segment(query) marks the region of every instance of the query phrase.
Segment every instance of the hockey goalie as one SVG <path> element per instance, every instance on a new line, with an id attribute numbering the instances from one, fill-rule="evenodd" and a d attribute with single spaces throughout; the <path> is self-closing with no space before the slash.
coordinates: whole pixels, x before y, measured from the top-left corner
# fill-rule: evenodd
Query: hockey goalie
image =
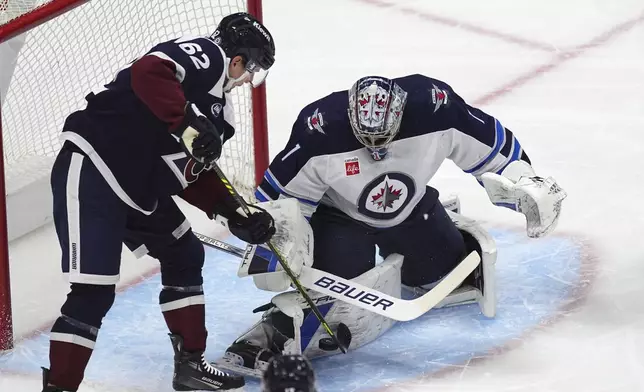
<path id="1" fill-rule="evenodd" d="M 309 294 L 331 328 L 350 350 L 368 344 L 390 329 L 395 322 L 414 319 L 434 307 L 478 303 L 484 316 L 495 317 L 495 245 L 490 235 L 476 222 L 460 215 L 458 201 L 441 203 L 436 189 L 427 185 L 445 159 L 449 159 L 480 182 L 492 203 L 525 215 L 528 237 L 537 238 L 552 232 L 558 223 L 562 201 L 567 195 L 553 178 L 538 177 L 527 155 L 514 134 L 497 119 L 468 104 L 444 82 L 420 74 L 394 79 L 376 76 L 361 77 L 349 90 L 335 92 L 306 106 L 296 120 L 288 144 L 272 161 L 255 196 L 276 221 L 277 233 L 271 241 L 302 285 L 310 289 Z M 252 276 L 258 289 L 280 292 L 270 303 L 256 309 L 263 312 L 258 322 L 232 343 L 220 361 L 221 366 L 246 375 L 260 376 L 270 358 L 276 354 L 302 354 L 309 358 L 337 353 L 341 350 L 297 291 L 287 291 L 292 283 L 272 251 L 261 245 L 245 256 L 239 271 L 239 276 Z M 406 300 L 401 297 L 403 287 L 419 295 L 418 299 Z"/>

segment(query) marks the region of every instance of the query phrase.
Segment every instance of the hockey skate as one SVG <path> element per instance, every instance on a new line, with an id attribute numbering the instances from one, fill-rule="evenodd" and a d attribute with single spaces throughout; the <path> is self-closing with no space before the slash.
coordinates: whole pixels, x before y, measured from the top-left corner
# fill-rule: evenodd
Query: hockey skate
<path id="1" fill-rule="evenodd" d="M 65 390 L 57 387 L 55 386 L 50 386 L 48 385 L 49 377 L 49 369 L 43 368 L 42 367 L 43 373 L 43 391 L 41 392 L 75 392 L 73 391 Z"/>
<path id="2" fill-rule="evenodd" d="M 257 378 L 261 377 L 268 365 L 269 360 L 277 354 L 247 341 L 237 341 L 228 348 L 222 358 L 215 363 L 223 369 Z"/>
<path id="3" fill-rule="evenodd" d="M 174 349 L 174 363 L 173 386 L 174 390 L 179 391 L 242 391 L 246 381 L 241 377 L 230 375 L 212 366 L 205 360 L 203 352 L 196 352 L 190 353 L 183 350 L 183 340 L 182 336 L 170 334 L 170 338 Z"/>
<path id="4" fill-rule="evenodd" d="M 261 378 L 268 365 L 270 359 L 277 355 L 294 353 L 301 350 L 296 345 L 294 337 L 294 330 L 291 319 L 285 316 L 271 303 L 256 309 L 256 311 L 264 311 L 261 319 L 247 331 L 234 341 L 226 351 L 223 357 L 216 361 L 215 365 L 223 369 L 236 373 L 255 378 Z"/>

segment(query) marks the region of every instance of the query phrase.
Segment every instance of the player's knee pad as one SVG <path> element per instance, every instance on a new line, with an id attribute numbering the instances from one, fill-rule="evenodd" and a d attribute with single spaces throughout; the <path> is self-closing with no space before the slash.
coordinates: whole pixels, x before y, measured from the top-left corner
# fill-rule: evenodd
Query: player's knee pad
<path id="1" fill-rule="evenodd" d="M 163 250 L 156 250 L 157 254 L 153 256 L 159 260 L 161 267 L 161 277 L 163 285 L 179 287 L 188 286 L 197 286 L 203 283 L 202 273 L 205 257 L 205 253 L 203 245 L 190 230 Z"/>
<path id="2" fill-rule="evenodd" d="M 67 296 L 67 299 L 61 309 L 62 315 L 72 319 L 99 329 L 103 319 L 113 304 L 115 297 L 115 285 L 97 285 L 73 283 L 70 292 Z"/>

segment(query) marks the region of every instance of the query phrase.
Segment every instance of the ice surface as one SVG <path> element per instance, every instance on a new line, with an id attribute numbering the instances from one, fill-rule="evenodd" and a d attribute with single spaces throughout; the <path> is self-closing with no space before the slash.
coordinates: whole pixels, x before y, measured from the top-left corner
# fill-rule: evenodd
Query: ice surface
<path id="1" fill-rule="evenodd" d="M 546 327 L 574 307 L 592 280 L 593 260 L 585 257 L 583 244 L 567 237 L 552 236 L 536 243 L 526 240 L 523 232 L 515 232 L 504 229 L 491 232 L 503 250 L 498 259 L 498 315 L 494 320 L 483 317 L 477 305 L 435 310 L 412 322 L 398 324 L 378 341 L 349 354 L 314 361 L 322 391 L 353 391 L 407 380 L 410 374 L 419 375 L 450 371 L 475 357 L 493 356 L 510 348 L 538 328 Z M 122 291 L 104 322 L 92 361 L 86 373 L 87 379 L 99 385 L 111 385 L 121 390 L 142 390 L 171 391 L 172 355 L 166 329 L 157 304 L 160 283 L 158 275 Z M 218 357 L 235 338 L 260 318 L 251 310 L 269 301 L 272 294 L 256 290 L 251 279 L 234 279 L 239 263 L 238 258 L 208 249 L 204 276 L 209 330 L 208 353 L 213 359 Z M 28 373 L 48 351 L 48 335 L 42 334 L 20 343 L 15 352 L 0 358 L 2 368 L 17 373 Z M 247 390 L 257 391 L 257 384 L 251 382 Z"/>

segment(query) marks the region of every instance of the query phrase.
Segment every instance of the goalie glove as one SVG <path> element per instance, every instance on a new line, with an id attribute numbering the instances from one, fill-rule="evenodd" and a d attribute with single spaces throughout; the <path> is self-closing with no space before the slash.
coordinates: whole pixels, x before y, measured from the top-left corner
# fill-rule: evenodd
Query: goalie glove
<path id="1" fill-rule="evenodd" d="M 185 114 L 183 120 L 172 132 L 178 139 L 184 151 L 190 156 L 202 164 L 209 165 L 217 160 L 221 156 L 223 142 L 220 134 L 213 123 L 207 117 L 202 114 L 194 104 L 187 102 L 185 109 Z"/>
<path id="2" fill-rule="evenodd" d="M 523 161 L 512 161 L 503 171 L 500 175 L 493 173 L 485 173 L 481 175 L 481 180 L 493 204 L 509 208 L 524 214 L 527 222 L 527 236 L 533 238 L 538 238 L 544 236 L 554 230 L 558 222 L 561 210 L 561 203 L 568 194 L 560 187 L 552 177 L 544 178 L 537 176 L 531 166 Z"/>

